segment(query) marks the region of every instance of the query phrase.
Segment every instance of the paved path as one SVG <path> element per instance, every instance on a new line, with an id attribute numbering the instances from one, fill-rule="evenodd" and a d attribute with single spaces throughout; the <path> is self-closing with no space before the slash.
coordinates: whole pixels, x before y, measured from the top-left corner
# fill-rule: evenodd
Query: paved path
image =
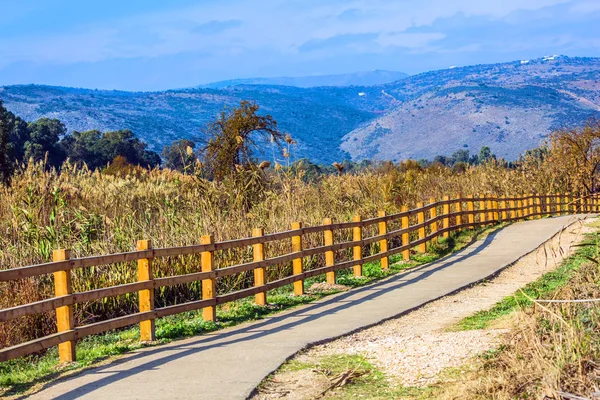
<path id="1" fill-rule="evenodd" d="M 337 337 L 396 316 L 490 276 L 534 250 L 553 236 L 565 226 L 575 221 L 575 216 L 529 221 L 515 224 L 495 233 L 459 252 L 436 262 L 413 269 L 367 286 L 329 297 L 320 301 L 255 322 L 244 324 L 227 330 L 175 342 L 167 345 L 135 351 L 111 364 L 95 368 L 71 378 L 50 385 L 32 397 L 36 399 L 204 399 L 245 399 L 261 381 L 290 357 L 308 345 Z"/>

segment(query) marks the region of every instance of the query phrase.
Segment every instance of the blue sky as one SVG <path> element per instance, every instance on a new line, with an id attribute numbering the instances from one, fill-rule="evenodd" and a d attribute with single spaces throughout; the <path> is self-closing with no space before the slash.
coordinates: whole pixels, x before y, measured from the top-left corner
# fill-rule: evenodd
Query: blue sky
<path id="1" fill-rule="evenodd" d="M 224 79 L 277 76 L 294 76 L 343 73 L 379 69 L 402 71 L 412 74 L 446 67 L 534 58 L 550 54 L 565 54 L 571 56 L 600 56 L 600 0 L 195 0 L 105 0 L 101 1 L 63 0 L 0 0 L 0 85 L 32 83 L 105 89 L 152 90 L 187 87 Z"/>

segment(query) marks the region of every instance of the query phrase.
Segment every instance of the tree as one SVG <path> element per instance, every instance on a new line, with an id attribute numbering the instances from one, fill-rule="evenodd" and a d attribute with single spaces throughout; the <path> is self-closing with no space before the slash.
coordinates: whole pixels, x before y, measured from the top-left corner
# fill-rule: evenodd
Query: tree
<path id="1" fill-rule="evenodd" d="M 160 165 L 160 157 L 157 153 L 147 150 L 147 144 L 134 136 L 133 132 L 129 130 L 121 130 L 102 133 L 96 130 L 81 132 L 74 131 L 73 133 L 64 137 L 60 143 L 62 148 L 66 154 L 73 162 L 85 164 L 91 169 L 95 169 L 104 167 L 118 157 L 122 157 L 129 164 L 152 168 Z"/>
<path id="2" fill-rule="evenodd" d="M 24 156 L 26 160 L 33 159 L 34 162 L 46 160 L 50 166 L 58 166 L 63 162 L 65 157 L 62 148 L 58 143 L 61 136 L 65 135 L 66 129 L 63 123 L 57 119 L 42 118 L 28 125 L 29 137 L 24 146 Z"/>
<path id="3" fill-rule="evenodd" d="M 172 143 L 170 146 L 165 146 L 162 153 L 165 167 L 187 173 L 193 173 L 195 164 L 197 160 L 194 154 L 195 143 L 189 140 L 182 139 Z"/>
<path id="4" fill-rule="evenodd" d="M 458 150 L 452 154 L 452 158 L 453 164 L 456 163 L 469 163 L 469 150 L 461 149 L 459 150 Z"/>
<path id="5" fill-rule="evenodd" d="M 565 177 L 572 189 L 576 192 L 594 193 L 598 191 L 598 171 L 600 164 L 600 120 L 590 120 L 584 127 L 580 128 L 558 130 L 549 135 L 549 141 L 550 151 L 549 160 L 552 166 L 560 175 Z"/>
<path id="6" fill-rule="evenodd" d="M 479 164 L 483 164 L 496 157 L 491 153 L 491 149 L 487 146 L 483 146 L 480 150 L 478 161 Z"/>
<path id="7" fill-rule="evenodd" d="M 267 146 L 270 142 L 280 146 L 284 136 L 278 129 L 276 121 L 269 115 L 258 115 L 259 105 L 246 101 L 241 101 L 240 106 L 230 111 L 223 111 L 215 122 L 208 125 L 206 134 L 208 138 L 206 144 L 201 150 L 203 166 L 209 178 L 220 180 L 234 173 L 238 168 L 247 169 L 257 169 L 255 156 L 256 152 L 266 151 Z"/>
<path id="8" fill-rule="evenodd" d="M 8 111 L 4 108 L 1 99 L 0 102 L 0 183 L 8 184 L 13 172 L 13 164 L 9 152 L 9 134 L 11 130 L 10 121 Z"/>

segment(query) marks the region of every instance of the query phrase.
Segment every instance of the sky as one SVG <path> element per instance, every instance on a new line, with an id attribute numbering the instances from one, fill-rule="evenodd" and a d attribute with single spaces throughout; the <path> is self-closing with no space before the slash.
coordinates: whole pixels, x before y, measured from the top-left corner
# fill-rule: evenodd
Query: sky
<path id="1" fill-rule="evenodd" d="M 225 79 L 346 73 L 378 69 L 400 71 L 410 74 L 456 66 L 530 59 L 555 54 L 598 57 L 600 52 L 600 0 L 168 0 L 113 0 L 93 1 L 71 0 L 0 0 L 0 85 L 29 83 L 90 88 L 144 91 L 189 87 Z"/>

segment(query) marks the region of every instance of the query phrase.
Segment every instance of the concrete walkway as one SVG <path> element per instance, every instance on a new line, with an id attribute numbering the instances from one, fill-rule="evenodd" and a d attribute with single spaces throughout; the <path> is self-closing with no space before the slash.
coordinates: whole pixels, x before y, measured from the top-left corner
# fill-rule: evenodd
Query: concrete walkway
<path id="1" fill-rule="evenodd" d="M 320 301 L 257 321 L 221 331 L 175 342 L 167 345 L 135 351 L 110 364 L 92 369 L 73 377 L 51 384 L 30 398 L 39 399 L 212 399 L 245 399 L 261 381 L 294 354 L 308 345 L 334 338 L 399 315 L 490 276 L 536 249 L 562 229 L 583 216 L 569 216 L 517 223 L 497 232 L 459 252 L 436 262 L 413 269 L 367 286 L 326 298 Z"/>

